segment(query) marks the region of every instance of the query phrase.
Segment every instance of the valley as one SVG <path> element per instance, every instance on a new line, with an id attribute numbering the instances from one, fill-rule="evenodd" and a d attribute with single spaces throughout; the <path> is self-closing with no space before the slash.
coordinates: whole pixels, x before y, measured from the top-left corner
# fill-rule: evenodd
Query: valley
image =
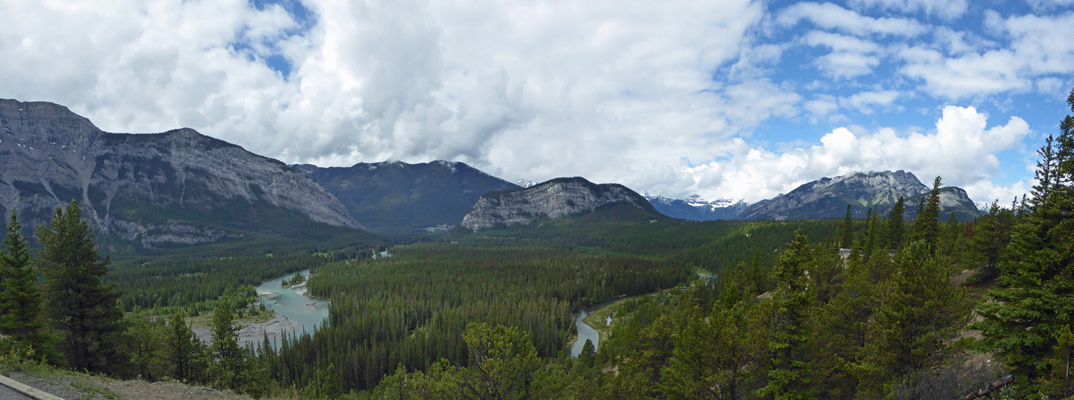
<path id="1" fill-rule="evenodd" d="M 105 133 L 60 105 L 0 101 L 1 210 L 12 217 L 4 247 L 6 280 L 14 283 L 18 268 L 41 268 L 41 305 L 27 308 L 55 313 L 57 293 L 76 261 L 54 261 L 64 254 L 81 254 L 92 299 L 102 300 L 90 314 L 116 316 L 86 334 L 85 359 L 71 358 L 70 328 L 50 313 L 9 330 L 0 341 L 0 370 L 48 373 L 85 360 L 79 369 L 116 378 L 184 382 L 261 398 L 608 398 L 878 398 L 922 393 L 947 398 L 1013 373 L 1013 390 L 1064 393 L 1056 373 L 1074 341 L 1065 314 L 1038 313 L 1033 321 L 1010 317 L 1027 281 L 1057 310 L 1068 310 L 1069 179 L 1057 179 L 1035 199 L 979 211 L 962 188 L 944 187 L 939 177 L 928 187 L 907 171 L 859 172 L 808 182 L 787 193 L 755 203 L 647 198 L 620 184 L 597 184 L 578 176 L 519 186 L 455 161 L 362 163 L 346 168 L 287 165 L 186 129 L 146 135 Z M 1071 174 L 1064 160 L 1042 162 L 1048 176 Z M 1072 145 L 1068 135 L 1041 154 L 1067 154 Z M 1041 254 L 1063 254 L 1054 262 L 1035 263 Z M 67 342 L 33 332 L 67 332 Z M 1011 337 L 1044 345 L 1013 345 Z M 1047 326 L 1044 333 L 1026 327 Z"/>

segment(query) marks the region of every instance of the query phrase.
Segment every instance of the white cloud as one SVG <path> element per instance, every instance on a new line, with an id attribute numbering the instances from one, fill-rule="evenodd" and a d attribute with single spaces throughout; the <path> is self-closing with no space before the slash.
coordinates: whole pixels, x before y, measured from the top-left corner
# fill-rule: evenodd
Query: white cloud
<path id="1" fill-rule="evenodd" d="M 777 62 L 779 46 L 759 44 L 749 63 L 740 63 L 734 78 L 713 80 L 713 71 L 735 63 L 744 52 L 745 32 L 763 17 L 763 4 L 745 0 L 710 3 L 689 1 L 651 2 L 633 1 L 495 3 L 468 1 L 420 1 L 352 2 L 321 0 L 304 3 L 316 18 L 308 32 L 277 5 L 258 10 L 245 0 L 123 0 L 97 3 L 0 2 L 0 50 L 10 62 L 0 63 L 0 74 L 9 78 L 3 96 L 59 102 L 86 116 L 108 131 L 152 132 L 187 126 L 283 161 L 339 165 L 392 158 L 416 162 L 437 158 L 466 161 L 501 175 L 544 179 L 569 173 L 601 180 L 656 182 L 665 178 L 647 171 L 667 170 L 681 159 L 700 160 L 719 153 L 727 137 L 742 134 L 771 116 L 794 116 L 799 97 L 793 90 L 759 76 L 754 69 Z M 276 54 L 293 64 L 287 78 L 267 67 L 263 59 Z M 634 168 L 626 172 L 608 166 L 615 158 Z"/>
<path id="2" fill-rule="evenodd" d="M 1049 11 L 1057 8 L 1074 6 L 1074 0 L 1025 0 L 1034 10 L 1039 11 Z"/>
<path id="3" fill-rule="evenodd" d="M 1074 42 L 1068 39 L 1074 36 L 1074 13 L 1052 16 L 1037 16 L 1031 15 L 1010 17 L 1004 20 L 993 11 L 988 14 L 994 29 L 1010 36 L 1011 42 L 1007 47 L 979 52 L 970 51 L 948 57 L 938 51 L 921 46 L 906 47 L 898 53 L 905 64 L 900 70 L 906 76 L 923 80 L 927 91 L 935 95 L 953 99 L 1010 92 L 1028 91 L 1032 89 L 1035 78 L 1056 74 L 1067 75 L 1074 73 Z"/>
<path id="4" fill-rule="evenodd" d="M 888 91 L 879 91 L 861 92 L 845 98 L 840 99 L 840 103 L 843 107 L 854 108 L 864 114 L 872 114 L 875 106 L 890 107 L 901 94 L 897 91 L 886 90 Z"/>
<path id="5" fill-rule="evenodd" d="M 814 25 L 827 29 L 834 29 L 860 36 L 871 34 L 893 35 L 897 36 L 912 37 L 924 33 L 927 29 L 924 25 L 914 20 L 888 17 L 874 18 L 865 16 L 831 3 L 817 3 L 805 2 L 795 4 L 784 9 L 777 18 L 777 22 L 786 26 L 793 25 L 804 19 L 811 21 Z"/>
<path id="6" fill-rule="evenodd" d="M 865 7 L 880 8 L 886 10 L 893 10 L 905 13 L 923 12 L 927 15 L 940 17 L 946 19 L 953 19 L 962 16 L 967 10 L 968 2 L 965 0 L 851 0 L 851 4 L 858 7 Z"/>
<path id="7" fill-rule="evenodd" d="M 464 161 L 506 178 L 544 179 L 574 174 L 674 196 L 721 191 L 752 198 L 771 196 L 805 180 L 855 169 L 903 168 L 929 170 L 941 162 L 914 159 L 919 141 L 965 176 L 980 177 L 995 169 L 994 145 L 1017 135 L 1017 119 L 1005 125 L 1010 131 L 967 153 L 979 158 L 976 164 L 944 152 L 944 133 L 902 135 L 882 129 L 870 134 L 855 127 L 800 141 L 819 145 L 778 154 L 746 144 L 771 140 L 756 129 L 777 118 L 851 122 L 846 115 L 877 113 L 918 95 L 901 84 L 920 79 L 926 92 L 949 99 L 1025 90 L 1054 91 L 1074 72 L 1073 14 L 1008 17 L 986 11 L 996 40 L 1012 40 L 1007 48 L 966 32 L 932 27 L 912 19 L 867 16 L 833 4 L 797 3 L 766 17 L 766 3 L 754 0 L 698 1 L 482 2 L 470 0 L 303 1 L 315 19 L 299 21 L 275 4 L 258 9 L 245 0 L 0 1 L 0 75 L 5 77 L 2 97 L 60 102 L 112 132 L 156 132 L 187 126 L 283 161 L 338 165 L 392 158 L 413 162 L 440 159 Z M 959 9 L 913 0 L 859 0 L 859 6 L 945 17 Z M 982 114 L 973 112 L 959 126 L 981 119 L 978 127 L 959 133 L 971 139 L 985 137 Z M 268 57 L 282 57 L 292 66 L 287 77 L 265 65 Z M 796 43 L 830 50 L 821 56 L 799 59 Z M 826 76 L 794 76 L 798 64 L 818 67 Z M 782 43 L 765 42 L 785 33 L 796 38 Z M 873 145 L 899 149 L 888 153 L 873 149 Z M 941 122 L 959 119 L 946 111 Z M 777 25 L 788 32 L 762 32 Z M 899 74 L 883 80 L 891 68 Z"/>
<path id="8" fill-rule="evenodd" d="M 989 95 L 998 93 L 1025 89 L 1030 82 L 1019 73 L 1017 55 L 1005 50 L 990 51 L 982 54 L 972 53 L 952 58 L 948 58 L 937 51 L 920 47 L 910 47 L 900 51 L 899 55 L 905 63 L 901 69 L 902 73 L 908 77 L 922 79 L 925 84 L 925 90 L 935 95 L 955 99 L 978 95 Z"/>
<path id="9" fill-rule="evenodd" d="M 996 154 L 1019 144 L 1029 132 L 1028 123 L 1014 116 L 1005 125 L 987 127 L 987 116 L 972 108 L 947 106 L 932 132 L 901 135 L 887 128 L 864 134 L 857 134 L 846 128 L 838 128 L 820 138 L 820 144 L 796 149 L 779 154 L 756 148 L 740 148 L 725 161 L 718 161 L 690 169 L 698 183 L 694 190 L 708 198 L 731 197 L 756 201 L 789 191 L 803 183 L 826 176 L 836 176 L 855 171 L 908 170 L 924 181 L 930 181 L 932 177 L 942 176 L 946 185 L 965 187 L 974 201 L 986 201 L 1000 194 L 1007 195 L 1021 190 L 1018 184 L 1004 188 L 990 183 L 1000 166 Z"/>
<path id="10" fill-rule="evenodd" d="M 860 39 L 855 37 L 819 31 L 811 31 L 802 39 L 805 44 L 812 46 L 822 46 L 830 48 L 831 52 L 818 58 L 814 63 L 829 76 L 837 78 L 853 78 L 870 73 L 880 62 L 879 54 L 882 48 L 873 42 Z"/>

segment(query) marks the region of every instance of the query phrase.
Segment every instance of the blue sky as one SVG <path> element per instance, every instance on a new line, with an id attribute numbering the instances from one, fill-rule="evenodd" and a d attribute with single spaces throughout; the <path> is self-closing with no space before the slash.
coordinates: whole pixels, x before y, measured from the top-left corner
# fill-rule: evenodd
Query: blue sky
<path id="1" fill-rule="evenodd" d="M 241 0 L 125 0 L 76 2 L 0 0 L 0 75 L 0 97 L 61 103 L 112 132 L 156 132 L 185 126 L 286 162 L 339 166 L 390 159 L 415 162 L 443 159 L 466 162 L 504 179 L 544 180 L 559 176 L 583 176 L 598 182 L 618 182 L 655 195 L 761 200 L 818 178 L 865 170 L 905 169 L 928 183 L 934 175 L 966 189 L 976 202 L 1008 201 L 1031 187 L 1034 152 L 1069 111 L 1064 102 L 1074 83 L 1074 0 L 969 1 L 965 0 L 852 0 L 837 2 L 748 1 L 559 1 L 501 2 L 466 0 L 421 1 Z"/>

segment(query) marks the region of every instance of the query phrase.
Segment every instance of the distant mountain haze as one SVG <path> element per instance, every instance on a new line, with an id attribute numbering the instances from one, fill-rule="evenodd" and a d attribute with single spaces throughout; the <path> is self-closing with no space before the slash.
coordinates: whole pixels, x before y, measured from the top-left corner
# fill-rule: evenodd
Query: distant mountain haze
<path id="1" fill-rule="evenodd" d="M 900 170 L 877 172 L 856 172 L 833 178 L 824 178 L 804 184 L 788 193 L 751 204 L 740 201 L 725 200 L 707 201 L 695 198 L 684 200 L 653 196 L 647 197 L 658 211 L 674 218 L 693 220 L 739 219 L 748 220 L 793 220 L 842 218 L 845 214 L 847 205 L 851 205 L 853 218 L 864 218 L 869 207 L 885 216 L 901 195 L 904 200 L 907 219 L 916 217 L 918 201 L 932 189 L 911 173 Z M 961 220 L 973 218 L 981 214 L 963 189 L 955 187 L 941 187 L 940 194 L 942 218 L 946 220 L 952 212 Z"/>

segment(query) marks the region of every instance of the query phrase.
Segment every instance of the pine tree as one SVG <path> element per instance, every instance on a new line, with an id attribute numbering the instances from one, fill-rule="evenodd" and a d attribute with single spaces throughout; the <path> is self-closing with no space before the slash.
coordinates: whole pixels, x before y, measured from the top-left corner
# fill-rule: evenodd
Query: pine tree
<path id="1" fill-rule="evenodd" d="M 248 382 L 246 352 L 238 343 L 238 326 L 234 321 L 234 315 L 224 304 L 220 304 L 213 313 L 211 334 L 212 342 L 210 349 L 212 363 L 210 367 L 210 376 L 216 386 L 238 390 L 242 389 Z"/>
<path id="2" fill-rule="evenodd" d="M 991 205 L 988 213 L 979 217 L 974 225 L 973 236 L 969 239 L 970 251 L 969 260 L 972 266 L 979 268 L 975 279 L 982 282 L 986 282 L 994 280 L 998 276 L 1001 251 L 1006 248 L 1011 239 L 1011 233 L 1014 223 L 1013 211 L 1000 208 L 996 200 Z"/>
<path id="3" fill-rule="evenodd" d="M 840 244 L 841 248 L 849 248 L 853 247 L 853 222 L 851 212 L 851 205 L 848 203 L 841 232 L 841 240 Z"/>
<path id="4" fill-rule="evenodd" d="M 962 289 L 951 285 L 949 276 L 937 258 L 930 255 L 927 245 L 922 241 L 914 241 L 896 255 L 896 273 L 883 293 L 873 321 L 868 328 L 868 343 L 865 350 L 866 358 L 861 368 L 874 378 L 865 380 L 866 384 L 889 381 L 878 377 L 899 377 L 931 366 L 942 360 L 945 353 L 945 343 L 949 343 L 969 317 L 969 304 Z"/>
<path id="5" fill-rule="evenodd" d="M 172 378 L 184 382 L 191 380 L 194 374 L 193 368 L 201 346 L 200 342 L 184 320 L 181 313 L 177 312 L 169 319 L 168 334 L 164 342 L 165 358 L 172 369 L 171 374 Z"/>
<path id="6" fill-rule="evenodd" d="M 905 236 L 905 224 L 904 220 L 905 206 L 904 196 L 900 196 L 890 211 L 887 220 L 887 228 L 885 234 L 886 248 L 892 250 L 896 250 L 901 247 Z"/>
<path id="7" fill-rule="evenodd" d="M 81 220 L 81 211 L 73 200 L 66 210 L 57 207 L 49 226 L 37 226 L 38 239 L 43 248 L 39 252 L 39 267 L 44 277 L 43 293 L 46 300 L 44 308 L 47 318 L 60 337 L 59 348 L 70 369 L 106 372 L 117 370 L 124 361 L 119 357 L 117 347 L 122 328 L 120 324 L 122 315 L 117 302 L 118 294 L 112 286 L 103 284 L 99 281 L 107 272 L 109 258 L 99 259 L 92 232 L 85 222 Z"/>
<path id="8" fill-rule="evenodd" d="M 781 257 L 775 273 L 778 284 L 771 299 L 762 304 L 770 335 L 768 342 L 769 354 L 766 367 L 767 383 L 756 392 L 759 396 L 776 399 L 805 399 L 812 398 L 815 385 L 811 383 L 811 366 L 812 356 L 807 345 L 811 339 L 812 334 L 808 320 L 812 308 L 808 272 L 813 269 L 814 255 L 803 234 L 799 229 Z"/>
<path id="9" fill-rule="evenodd" d="M 939 193 L 941 182 L 941 178 L 936 176 L 934 183 L 923 208 L 914 222 L 913 240 L 924 242 L 931 254 L 935 254 L 938 245 L 940 232 L 939 223 L 940 212 Z"/>
<path id="10" fill-rule="evenodd" d="M 985 320 L 975 325 L 985 336 L 984 343 L 1001 356 L 1018 380 L 1026 383 L 1047 381 L 1055 378 L 1053 357 L 1057 339 L 1054 333 L 1074 323 L 1074 292 L 1070 289 L 1074 278 L 1074 173 L 1074 117 L 1068 116 L 1061 123 L 1060 137 L 1050 138 L 1038 153 L 1043 159 L 1037 163 L 1037 181 L 1025 215 L 1021 216 L 1011 235 L 1011 241 L 1001 256 L 1000 267 L 1001 274 L 990 294 L 996 301 L 983 304 L 979 309 Z M 1067 101 L 1074 111 L 1074 90 Z"/>
<path id="11" fill-rule="evenodd" d="M 40 313 L 42 299 L 36 284 L 36 275 L 32 268 L 27 241 L 21 232 L 22 227 L 15 212 L 12 212 L 7 227 L 7 233 L 3 250 L 0 254 L 0 275 L 3 279 L 0 289 L 0 333 L 10 336 L 15 342 L 32 347 L 35 358 L 55 363 L 59 361 L 59 356 L 53 348 L 56 339 L 45 332 Z"/>

